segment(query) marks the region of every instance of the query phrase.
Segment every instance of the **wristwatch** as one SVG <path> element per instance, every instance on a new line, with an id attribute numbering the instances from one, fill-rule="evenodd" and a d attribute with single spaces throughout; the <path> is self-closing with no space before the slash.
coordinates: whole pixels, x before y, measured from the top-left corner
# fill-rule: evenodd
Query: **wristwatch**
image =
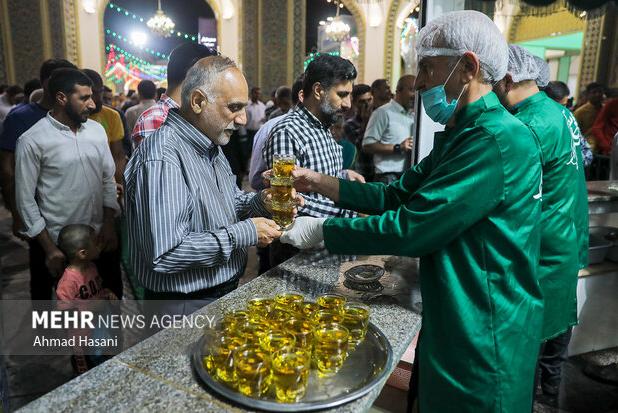
<path id="1" fill-rule="evenodd" d="M 402 152 L 401 149 L 401 145 L 399 144 L 395 144 L 393 148 L 393 152 L 396 154 L 400 154 Z"/>

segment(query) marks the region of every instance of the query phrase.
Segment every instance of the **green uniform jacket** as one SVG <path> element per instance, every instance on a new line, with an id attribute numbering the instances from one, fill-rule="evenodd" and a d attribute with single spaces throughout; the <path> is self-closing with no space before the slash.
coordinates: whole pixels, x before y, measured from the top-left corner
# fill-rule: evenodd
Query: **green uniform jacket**
<path id="1" fill-rule="evenodd" d="M 330 252 L 344 254 L 389 254 L 420 257 L 420 285 L 423 303 L 423 325 L 419 345 L 419 388 L 421 413 L 462 412 L 508 412 L 519 413 L 531 411 L 534 373 L 539 347 L 543 314 L 541 293 L 536 276 L 540 244 L 541 170 L 539 149 L 529 130 L 502 107 L 494 93 L 490 93 L 458 112 L 455 127 L 435 135 L 434 148 L 431 154 L 390 186 L 340 181 L 340 205 L 376 215 L 367 218 L 345 219 L 327 219 L 323 230 L 326 246 Z"/>
<path id="2" fill-rule="evenodd" d="M 587 196 L 581 192 L 582 183 L 584 188 L 583 163 L 579 139 L 569 126 L 566 114 L 571 115 L 568 110 L 551 99 L 544 92 L 539 92 L 516 105 L 515 116 L 531 130 L 541 149 L 543 185 L 541 224 L 541 245 L 538 275 L 544 302 L 544 318 L 542 338 L 549 339 L 561 334 L 577 322 L 576 288 L 580 266 L 580 252 L 584 246 L 579 244 L 578 229 L 578 214 L 584 214 L 586 222 L 586 241 L 588 225 Z M 587 208 L 583 211 L 578 208 L 582 203 Z M 586 243 L 585 247 L 586 255 L 588 247 Z"/>

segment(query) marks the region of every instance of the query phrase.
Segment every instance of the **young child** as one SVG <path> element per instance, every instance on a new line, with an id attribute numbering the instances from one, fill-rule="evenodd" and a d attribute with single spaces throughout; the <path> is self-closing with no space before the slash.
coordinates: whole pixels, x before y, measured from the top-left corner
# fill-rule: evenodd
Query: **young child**
<path id="1" fill-rule="evenodd" d="M 108 292 L 103 289 L 102 280 L 97 271 L 96 267 L 92 261 L 98 258 L 100 251 L 96 244 L 95 232 L 93 228 L 87 225 L 79 224 L 74 224 L 63 227 L 59 234 L 58 245 L 67 258 L 68 265 L 58 283 L 56 293 L 58 300 L 65 301 L 96 299 L 105 299 Z"/>
<path id="2" fill-rule="evenodd" d="M 113 293 L 102 286 L 102 279 L 99 275 L 96 267 L 92 261 L 98 258 L 100 252 L 96 242 L 94 229 L 88 225 L 78 224 L 64 226 L 60 232 L 58 240 L 58 246 L 67 258 L 68 265 L 58 283 L 56 290 L 57 299 L 61 302 L 58 306 L 62 309 L 67 309 L 75 306 L 79 307 L 79 303 L 85 300 L 99 300 L 116 299 Z M 75 347 L 73 360 L 76 371 L 80 374 L 88 370 L 89 365 L 97 364 L 92 357 L 85 357 L 80 347 Z M 70 335 L 84 335 L 84 331 L 71 331 Z"/>

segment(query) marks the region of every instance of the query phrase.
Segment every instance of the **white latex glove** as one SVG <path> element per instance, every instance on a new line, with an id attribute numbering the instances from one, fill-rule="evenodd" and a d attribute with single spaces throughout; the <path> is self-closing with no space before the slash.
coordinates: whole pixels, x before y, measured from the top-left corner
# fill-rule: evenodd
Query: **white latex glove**
<path id="1" fill-rule="evenodd" d="M 306 249 L 318 246 L 324 240 L 323 231 L 323 224 L 326 219 L 303 216 L 296 218 L 292 226 L 291 226 L 282 233 L 280 240 L 282 243 L 286 243 L 300 249 Z"/>

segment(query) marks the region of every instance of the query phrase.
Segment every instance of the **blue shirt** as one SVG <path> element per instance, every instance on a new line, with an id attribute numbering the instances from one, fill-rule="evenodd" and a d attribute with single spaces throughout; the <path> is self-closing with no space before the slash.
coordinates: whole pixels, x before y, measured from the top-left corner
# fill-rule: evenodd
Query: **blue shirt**
<path id="1" fill-rule="evenodd" d="M 40 120 L 44 118 L 48 111 L 37 103 L 30 103 L 17 106 L 9 112 L 3 124 L 3 130 L 0 136 L 0 150 L 11 152 L 15 152 L 16 144 L 18 138 Z"/>
<path id="2" fill-rule="evenodd" d="M 257 243 L 256 227 L 248 217 L 269 215 L 259 194 L 243 192 L 236 187 L 236 179 L 220 147 L 214 144 L 201 132 L 183 118 L 174 108 L 169 113 L 165 123 L 152 136 L 141 143 L 128 163 L 125 173 L 125 199 L 128 228 L 129 261 L 141 284 L 152 291 L 189 293 L 219 285 L 241 275 L 246 265 L 248 247 Z"/>

